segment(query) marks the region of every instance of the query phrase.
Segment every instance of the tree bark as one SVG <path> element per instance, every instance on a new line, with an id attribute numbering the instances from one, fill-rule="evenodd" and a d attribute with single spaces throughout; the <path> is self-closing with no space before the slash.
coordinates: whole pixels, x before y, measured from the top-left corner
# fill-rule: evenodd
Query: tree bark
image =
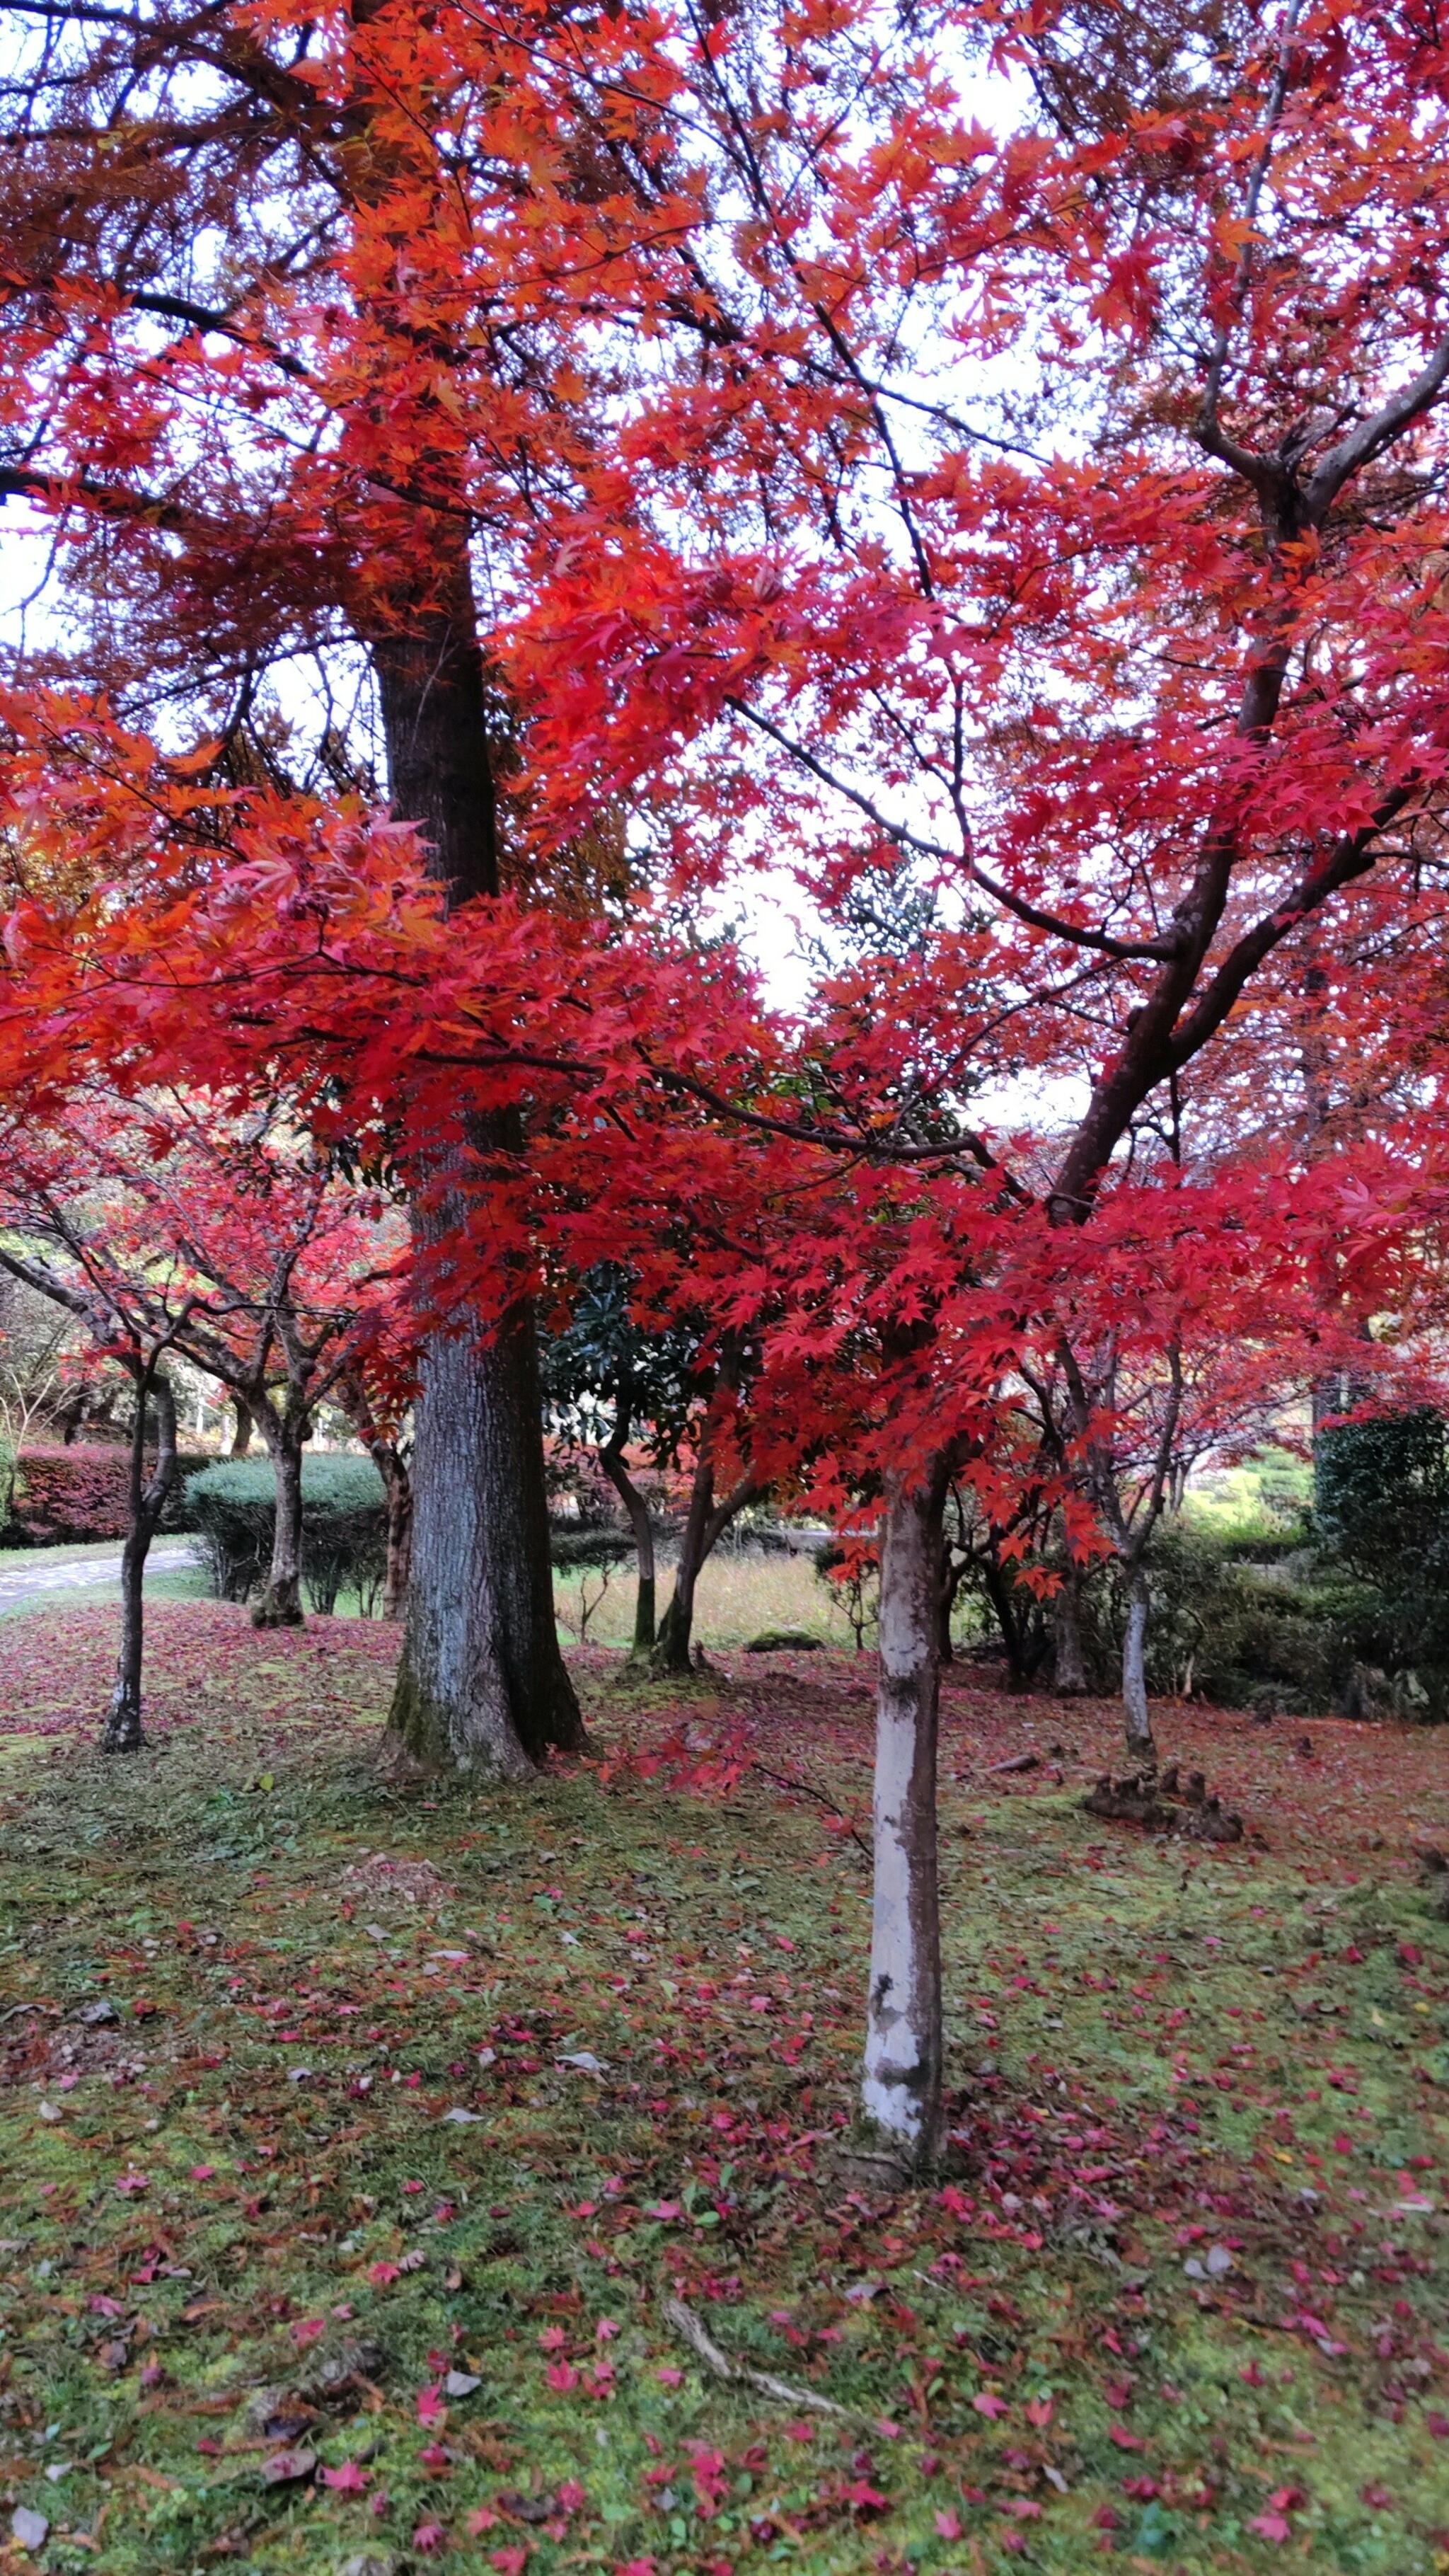
<path id="1" fill-rule="evenodd" d="M 983 1581 L 996 1618 L 1005 1653 L 1009 1686 L 1014 1690 L 1024 1687 L 1027 1675 L 1020 1629 L 1012 1597 L 1010 1582 L 993 1555 L 988 1554 L 983 1563 Z"/>
<path id="2" fill-rule="evenodd" d="M 256 1628 L 301 1627 L 304 1621 L 301 1599 L 302 1469 L 305 1422 L 286 1418 L 270 1423 L 263 1416 L 263 1428 L 273 1468 L 276 1493 L 273 1548 L 268 1580 L 252 1604 L 251 1621 Z"/>
<path id="3" fill-rule="evenodd" d="M 253 1428 L 253 1415 L 250 1406 L 240 1396 L 233 1396 L 234 1424 L 229 1456 L 233 1458 L 240 1458 L 248 1454 Z"/>
<path id="4" fill-rule="evenodd" d="M 874 1869 L 872 1935 L 861 2107 L 864 2117 L 898 2159 L 913 2172 L 927 2169 L 939 2152 L 943 2125 L 943 2030 L 937 1860 L 936 1778 L 938 1717 L 937 1627 L 943 1474 L 920 1488 L 894 1482 L 888 1487 L 881 1557 L 880 1666 L 873 1815 Z"/>
<path id="5" fill-rule="evenodd" d="M 1129 1755 L 1138 1762 L 1155 1763 L 1156 1753 L 1147 1694 L 1145 1657 L 1150 1608 L 1150 1594 L 1146 1572 L 1140 1561 L 1130 1568 L 1127 1579 L 1127 1617 L 1122 1669 L 1122 1695 L 1126 1718 L 1126 1736 Z"/>
<path id="6" fill-rule="evenodd" d="M 125 1753 L 142 1749 L 145 1741 L 142 1724 L 142 1686 L 144 1623 L 143 1594 L 145 1562 L 176 1477 L 178 1462 L 174 1394 L 168 1378 L 153 1365 L 139 1372 L 136 1381 L 136 1418 L 132 1433 L 128 1487 L 127 1529 L 122 1558 L 122 1615 L 116 1679 L 102 1739 L 103 1753 Z M 150 1480 L 144 1475 L 147 1395 L 154 1396 L 157 1426 L 157 1457 Z"/>
<path id="7" fill-rule="evenodd" d="M 1078 1570 L 1068 1562 L 1054 1605 L 1053 1633 L 1054 1651 L 1054 1688 L 1057 1694 L 1067 1696 L 1085 1695 L 1089 1688 L 1080 1628 L 1081 1579 Z"/>
<path id="8" fill-rule="evenodd" d="M 386 1553 L 382 1608 L 383 1620 L 400 1620 L 406 1607 L 412 1546 L 413 1492 L 408 1466 L 397 1437 L 392 1437 L 379 1425 L 361 1373 L 349 1369 L 338 1380 L 335 1396 L 376 1466 L 384 1486 L 386 1517 Z"/>
<path id="9" fill-rule="evenodd" d="M 542 1415 L 532 1309 L 521 1300 L 494 1336 L 435 1332 L 424 1342 L 412 1467 L 414 1514 L 408 1613 L 387 1738 L 397 1756 L 428 1769 L 527 1771 L 553 1746 L 576 1750 L 586 1739 L 554 1621 L 543 1464 Z M 488 702 L 465 539 L 460 532 L 429 607 L 410 620 L 401 614 L 370 647 L 380 693 L 393 811 L 420 826 L 450 908 L 500 891 L 495 798 L 488 742 Z M 516 1117 L 481 1124 L 475 1142 L 516 1153 L 521 1139 Z"/>
<path id="10" fill-rule="evenodd" d="M 412 1568 L 403 1656 L 389 1721 L 389 1742 L 396 1759 L 429 1770 L 526 1775 L 555 1747 L 584 1742 L 577 1705 L 556 1639 L 540 1425 L 541 1414 L 531 1313 L 511 1316 L 493 1344 L 436 1335 L 427 1346 L 413 1460 L 414 1516 Z"/>
<path id="11" fill-rule="evenodd" d="M 952 1635 L 952 1621 L 957 1594 L 966 1569 L 964 1562 L 959 1567 L 953 1564 L 950 1549 L 943 1534 L 937 1593 L 937 1648 L 939 1664 L 944 1668 L 954 1663 L 954 1649 Z"/>
<path id="12" fill-rule="evenodd" d="M 631 1661 L 649 1656 L 656 1643 L 656 1595 L 657 1583 L 653 1526 L 648 1507 L 624 1465 L 621 1454 L 612 1441 L 598 1451 L 599 1462 L 624 1505 L 631 1524 L 637 1554 L 637 1587 L 635 1620 Z"/>
<path id="13" fill-rule="evenodd" d="M 413 1502 L 411 1480 L 405 1463 L 393 1452 L 389 1469 L 383 1471 L 387 1498 L 386 1559 L 382 1605 L 383 1620 L 396 1621 L 404 1617 L 409 1589 L 413 1525 Z"/>
<path id="14" fill-rule="evenodd" d="M 763 1490 L 751 1475 L 746 1474 L 720 1504 L 715 1505 L 713 1468 L 707 1449 L 697 1464 L 673 1591 L 659 1624 L 652 1657 L 653 1668 L 662 1674 L 680 1674 L 690 1671 L 692 1627 L 698 1576 L 728 1524 Z"/>

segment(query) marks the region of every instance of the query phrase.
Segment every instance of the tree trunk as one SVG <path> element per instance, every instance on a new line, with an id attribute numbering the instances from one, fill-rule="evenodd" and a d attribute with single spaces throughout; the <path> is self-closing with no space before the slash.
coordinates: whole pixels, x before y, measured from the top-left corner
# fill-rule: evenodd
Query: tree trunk
<path id="1" fill-rule="evenodd" d="M 965 1564 L 953 1566 L 949 1547 L 943 1536 L 937 1595 L 938 1610 L 937 1631 L 937 1649 L 939 1663 L 943 1668 L 953 1663 L 952 1617 L 960 1584 L 965 1572 Z"/>
<path id="2" fill-rule="evenodd" d="M 122 1558 L 122 1615 L 116 1679 L 102 1741 L 103 1753 L 124 1753 L 141 1749 L 145 1741 L 142 1727 L 143 1593 L 145 1562 L 178 1470 L 175 1401 L 169 1380 L 153 1367 L 138 1376 L 135 1425 L 132 1433 L 128 1488 L 127 1529 Z M 157 1426 L 157 1458 L 151 1479 L 146 1479 L 144 1461 L 147 1392 L 154 1394 Z"/>
<path id="3" fill-rule="evenodd" d="M 940 2150 L 943 2121 L 943 2036 L 937 1857 L 936 1780 L 938 1715 L 937 1623 L 942 1479 L 925 1488 L 888 1487 L 880 1570 L 880 1657 L 873 1815 L 874 1872 L 872 1933 L 861 2111 L 893 2153 L 913 2171 L 928 2168 Z"/>
<path id="4" fill-rule="evenodd" d="M 541 1412 L 531 1311 L 509 1318 L 492 1344 L 437 1334 L 426 1344 L 413 1459 L 414 1519 L 412 1565 L 403 1653 L 389 1721 L 389 1744 L 398 1758 L 428 1770 L 528 1774 L 552 1746 L 577 1747 L 585 1741 L 574 1694 L 559 1649 L 554 1615 L 540 1423 Z"/>
<path id="5" fill-rule="evenodd" d="M 672 1594 L 658 1628 L 653 1653 L 654 1668 L 665 1675 L 689 1672 L 692 1625 L 697 1578 L 707 1552 L 705 1536 L 713 1502 L 713 1470 L 707 1435 L 696 1465 Z"/>
<path id="6" fill-rule="evenodd" d="M 383 1620 L 400 1620 L 406 1607 L 412 1546 L 413 1510 L 412 1480 L 397 1437 L 390 1437 L 379 1425 L 361 1372 L 349 1369 L 338 1378 L 335 1397 L 372 1459 L 384 1484 L 386 1517 L 386 1553 L 382 1608 Z"/>
<path id="7" fill-rule="evenodd" d="M 382 1605 L 383 1620 L 397 1621 L 404 1616 L 409 1588 L 413 1525 L 413 1501 L 411 1481 L 406 1465 L 394 1450 L 384 1474 L 387 1500 L 386 1559 Z"/>
<path id="8" fill-rule="evenodd" d="M 233 1396 L 234 1421 L 232 1439 L 228 1455 L 233 1458 L 244 1457 L 249 1451 L 253 1427 L 253 1415 L 251 1409 L 242 1398 Z"/>
<path id="9" fill-rule="evenodd" d="M 1053 1631 L 1054 1641 L 1054 1688 L 1058 1695 L 1085 1695 L 1089 1689 L 1080 1625 L 1081 1580 L 1077 1568 L 1068 1562 L 1054 1605 Z"/>
<path id="10" fill-rule="evenodd" d="M 988 1554 L 983 1563 L 983 1581 L 996 1618 L 1005 1653 L 1009 1686 L 1014 1690 L 1024 1687 L 1026 1675 L 1020 1632 L 1011 1595 L 1010 1582 L 993 1556 Z"/>
<path id="11" fill-rule="evenodd" d="M 519 1301 L 495 1336 L 434 1333 L 424 1345 L 412 1467 L 414 1520 L 407 1623 L 387 1737 L 398 1754 L 425 1768 L 525 1772 L 552 1746 L 575 1750 L 587 1741 L 554 1623 L 536 1345 L 531 1306 Z M 373 640 L 394 813 L 420 826 L 450 908 L 499 892 L 495 797 L 488 745 L 488 702 L 465 539 L 460 533 L 429 608 Z M 509 1114 L 482 1124 L 474 1141 L 517 1152 L 519 1121 Z"/>
<path id="12" fill-rule="evenodd" d="M 1122 1663 L 1122 1695 L 1126 1717 L 1126 1736 L 1129 1755 L 1137 1762 L 1155 1763 L 1156 1752 L 1147 1697 L 1145 1657 L 1150 1605 L 1148 1578 L 1140 1562 L 1130 1568 L 1127 1581 L 1127 1620 Z"/>
<path id="13" fill-rule="evenodd" d="M 274 1474 L 276 1495 L 273 1548 L 268 1580 L 252 1604 L 251 1617 L 254 1628 L 300 1627 L 304 1624 L 301 1596 L 302 1484 L 303 1423 L 284 1419 L 265 1431 Z"/>
<path id="14" fill-rule="evenodd" d="M 681 1674 L 690 1671 L 692 1627 L 698 1576 L 721 1535 L 741 1510 L 763 1490 L 748 1473 L 718 1505 L 714 1504 L 713 1468 L 707 1449 L 696 1467 L 673 1592 L 659 1624 L 652 1656 L 652 1667 L 661 1674 Z"/>
<path id="15" fill-rule="evenodd" d="M 649 1656 L 656 1642 L 656 1570 L 653 1527 L 647 1504 L 624 1467 L 622 1457 L 612 1442 L 598 1450 L 599 1462 L 623 1503 L 631 1524 L 637 1555 L 637 1588 L 635 1621 L 631 1661 Z"/>

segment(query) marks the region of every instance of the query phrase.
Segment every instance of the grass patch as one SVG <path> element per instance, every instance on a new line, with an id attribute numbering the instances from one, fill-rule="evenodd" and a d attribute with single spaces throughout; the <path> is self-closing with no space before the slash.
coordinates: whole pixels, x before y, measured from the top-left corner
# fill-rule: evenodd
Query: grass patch
<path id="1" fill-rule="evenodd" d="M 867 1875 L 825 1810 L 868 1798 L 868 1697 L 854 1661 L 739 1661 L 689 1694 L 695 1739 L 729 1734 L 826 1805 L 751 1773 L 726 1801 L 567 1768 L 528 1793 L 385 1790 L 370 1767 L 395 1641 L 358 1622 L 257 1639 L 231 1607 L 161 1605 L 153 1621 L 154 1749 L 120 1764 L 87 1747 L 113 1643 L 103 1611 L 58 1612 L 0 1650 L 0 1692 L 16 1726 L 0 1786 L 0 1978 L 5 2084 L 0 2090 L 0 2496 L 49 2518 L 46 2564 L 133 2576 L 225 2566 L 262 2572 L 456 2562 L 518 2576 L 592 2568 L 693 2576 L 791 2566 L 873 2576 L 1150 2566 L 1431 2576 L 1449 2545 L 1444 2229 L 1449 1943 L 1407 1874 L 1404 1823 L 1444 1814 L 1445 1787 L 1419 1737 L 1321 1725 L 1310 1761 L 1269 1731 L 1168 1711 L 1162 1728 L 1247 1810 L 1272 1848 L 1189 1854 L 1088 1824 L 1074 1799 L 1116 1726 L 1111 1712 L 949 1693 L 943 1838 L 956 2142 L 950 2179 L 884 2203 L 861 2191 L 836 2153 L 851 2113 L 867 1935 Z M 579 1658 L 602 1748 L 650 1750 L 680 1714 L 659 1689 L 617 1691 L 611 1658 Z M 796 2385 L 798 2405 L 710 2377 L 668 2322 L 665 2300 L 683 2297 L 728 2354 Z M 1003 1783 L 991 1763 L 1026 1748 L 1039 1767 Z"/>

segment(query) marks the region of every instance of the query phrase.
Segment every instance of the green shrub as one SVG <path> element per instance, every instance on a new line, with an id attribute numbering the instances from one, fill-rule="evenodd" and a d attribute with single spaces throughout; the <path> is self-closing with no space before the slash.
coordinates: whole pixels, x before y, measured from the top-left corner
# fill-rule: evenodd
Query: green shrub
<path id="1" fill-rule="evenodd" d="M 1227 1707 L 1277 1709 L 1286 1714 L 1326 1714 L 1343 1705 L 1355 1664 L 1379 1665 L 1383 1647 L 1382 1603 L 1376 1590 L 1302 1548 L 1260 1547 L 1257 1562 L 1244 1562 L 1241 1542 L 1176 1524 L 1159 1531 L 1147 1561 L 1152 1602 L 1147 1649 L 1149 1690 L 1161 1696 L 1200 1697 Z M 1120 1572 L 1113 1564 L 1095 1574 L 1085 1589 L 1082 1626 L 1093 1683 L 1105 1692 L 1119 1688 L 1125 1602 Z"/>
<path id="2" fill-rule="evenodd" d="M 370 1458 L 342 1455 L 305 1456 L 302 1467 L 303 1521 L 301 1561 L 303 1579 L 312 1609 L 330 1615 L 343 1590 L 357 1592 L 365 1615 L 371 1615 L 386 1563 L 386 1508 L 382 1479 Z M 271 1557 L 275 1520 L 275 1483 L 269 1460 L 252 1458 L 219 1462 L 187 1480 L 187 1499 L 217 1598 L 241 1601 L 264 1581 Z"/>
<path id="3" fill-rule="evenodd" d="M 632 1532 L 570 1523 L 562 1527 L 552 1523 L 550 1530 L 550 1554 L 553 1567 L 559 1571 L 596 1570 L 632 1559 L 636 1551 Z"/>
<path id="4" fill-rule="evenodd" d="M 1317 1462 L 1315 1518 L 1319 1536 L 1348 1579 L 1372 1591 L 1378 1602 L 1376 1650 L 1370 1658 L 1391 1679 L 1399 1706 L 1439 1721 L 1449 1714 L 1449 1423 L 1435 1408 L 1423 1407 L 1343 1426 L 1321 1435 Z"/>

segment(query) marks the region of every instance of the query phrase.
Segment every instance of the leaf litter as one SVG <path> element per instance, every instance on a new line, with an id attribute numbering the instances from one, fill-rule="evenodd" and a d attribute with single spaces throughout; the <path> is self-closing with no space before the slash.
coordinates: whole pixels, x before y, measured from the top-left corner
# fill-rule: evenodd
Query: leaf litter
<path id="1" fill-rule="evenodd" d="M 956 1674 L 945 1699 L 943 1831 L 954 2131 L 951 2167 L 930 2190 L 883 2196 L 847 2155 L 868 1919 L 864 1875 L 845 1831 L 869 1805 L 869 1705 L 861 1665 L 712 1673 L 706 1689 L 614 1693 L 606 1654 L 578 1658 L 602 1763 L 555 1772 L 536 1792 L 397 1791 L 371 1769 L 393 1642 L 359 1622 L 323 1622 L 257 1656 L 241 1613 L 180 1603 L 153 1613 L 154 1750 L 107 1765 L 90 1748 L 112 1634 L 105 1610 L 35 1615 L 9 1671 L 0 1808 L 4 2004 L 0 2038 L 0 2564 L 114 2570 L 413 2568 L 436 2559 L 526 2575 L 726 2576 L 783 2563 L 880 2576 L 1137 2564 L 1242 2571 L 1296 2562 L 1410 2576 L 1449 2566 L 1449 2359 L 1445 2359 L 1449 1936 L 1416 1884 L 1414 1843 L 1449 1826 L 1441 1755 L 1423 1734 L 1318 1723 L 1311 1765 L 1275 1732 L 1195 1708 L 1163 1711 L 1161 1732 L 1246 1818 L 1245 1846 L 1203 1849 L 1083 1817 L 1077 1801 L 1114 1752 L 1115 1711 L 1006 1698 Z"/>

